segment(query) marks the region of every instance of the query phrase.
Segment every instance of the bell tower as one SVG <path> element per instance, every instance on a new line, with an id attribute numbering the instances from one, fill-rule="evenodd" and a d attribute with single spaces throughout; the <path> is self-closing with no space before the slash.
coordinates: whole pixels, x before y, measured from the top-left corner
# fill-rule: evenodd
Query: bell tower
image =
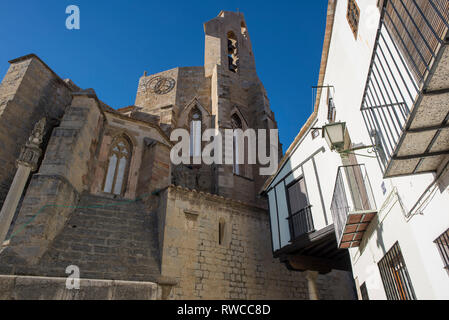
<path id="1" fill-rule="evenodd" d="M 204 24 L 205 38 L 205 77 L 212 76 L 215 65 L 221 66 L 221 68 L 245 78 L 255 76 L 255 61 L 252 50 L 251 42 L 243 13 L 226 11 L 222 11 L 217 17 Z"/>
<path id="2" fill-rule="evenodd" d="M 211 89 L 211 113 L 213 117 L 213 126 L 220 131 L 223 137 L 226 129 L 240 129 L 244 132 L 252 128 L 258 135 L 258 129 L 276 129 L 277 125 L 270 107 L 270 103 L 263 85 L 257 75 L 254 54 L 246 22 L 243 14 L 239 12 L 222 11 L 217 17 L 204 24 L 205 38 L 205 78 L 210 79 Z M 223 149 L 227 153 L 231 152 L 234 158 L 237 153 L 244 153 L 246 163 L 242 165 L 236 164 L 234 159 L 234 165 L 225 164 L 217 166 L 216 177 L 217 193 L 222 196 L 243 201 L 255 203 L 262 202 L 256 196 L 266 178 L 259 174 L 260 163 L 250 164 L 247 157 L 249 150 L 248 145 L 254 146 L 255 142 L 245 142 L 240 146 L 233 145 L 234 150 Z"/>

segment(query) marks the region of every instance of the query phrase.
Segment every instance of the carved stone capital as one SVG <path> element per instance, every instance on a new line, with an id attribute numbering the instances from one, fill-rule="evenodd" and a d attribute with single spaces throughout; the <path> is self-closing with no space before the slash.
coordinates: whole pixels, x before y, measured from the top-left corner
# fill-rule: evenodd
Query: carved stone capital
<path id="1" fill-rule="evenodd" d="M 30 167 L 32 172 L 36 171 L 39 160 L 42 154 L 42 152 L 40 148 L 33 145 L 27 143 L 25 147 L 22 147 L 21 153 L 17 161 L 17 166 L 21 165 L 24 166 Z"/>

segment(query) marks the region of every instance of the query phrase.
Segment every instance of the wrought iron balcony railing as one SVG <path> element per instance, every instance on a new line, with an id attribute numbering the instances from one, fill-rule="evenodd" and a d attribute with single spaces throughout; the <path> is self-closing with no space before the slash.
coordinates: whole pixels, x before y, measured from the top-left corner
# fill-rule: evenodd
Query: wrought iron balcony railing
<path id="1" fill-rule="evenodd" d="M 312 206 L 307 206 L 298 212 L 294 214 L 287 218 L 289 222 L 290 231 L 291 237 L 292 242 L 301 236 L 315 231 L 312 214 L 311 210 Z"/>
<path id="2" fill-rule="evenodd" d="M 349 248 L 358 246 L 369 224 L 377 212 L 376 206 L 373 193 L 366 169 L 364 165 L 351 165 L 349 166 L 343 166 L 339 168 L 336 180 L 331 206 L 331 211 L 333 218 L 337 241 L 339 248 Z"/>
<path id="3" fill-rule="evenodd" d="M 448 94 L 443 89 L 448 89 L 433 75 L 439 72 L 443 75 L 447 73 L 448 61 L 444 58 L 449 53 L 447 49 L 449 20 L 449 0 L 384 0 L 382 6 L 381 20 L 372 57 L 361 108 L 364 120 L 373 142 L 380 148 L 378 156 L 381 167 L 387 177 L 433 171 L 432 163 L 436 162 L 436 157 L 449 153 L 449 146 L 434 147 L 439 136 L 449 120 L 449 109 L 437 107 L 436 94 Z"/>

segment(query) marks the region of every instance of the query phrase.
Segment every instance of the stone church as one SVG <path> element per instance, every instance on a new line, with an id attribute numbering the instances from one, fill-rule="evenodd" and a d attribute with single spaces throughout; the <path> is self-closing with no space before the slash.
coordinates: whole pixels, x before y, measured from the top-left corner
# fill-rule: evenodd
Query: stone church
<path id="1" fill-rule="evenodd" d="M 0 299 L 309 299 L 309 285 L 307 273 L 295 272 L 273 257 L 266 200 L 258 196 L 266 177 L 259 176 L 259 165 L 171 165 L 170 151 L 174 144 L 169 137 L 174 128 L 184 128 L 197 135 L 209 128 L 227 129 L 232 128 L 277 129 L 277 124 L 264 88 L 257 75 L 254 54 L 243 14 L 224 11 L 204 25 L 205 39 L 205 56 L 204 67 L 180 67 L 152 75 L 145 74 L 139 79 L 135 105 L 115 110 L 98 98 L 94 90 L 80 88 L 69 79 L 63 80 L 45 63 L 33 54 L 14 59 L 0 86 L 0 231 L 2 243 L 0 255 Z M 351 276 L 346 272 L 334 271 L 314 279 L 320 299 L 336 299 L 353 298 Z M 73 275 L 69 270 L 79 270 L 79 288 L 68 289 L 67 284 Z"/>

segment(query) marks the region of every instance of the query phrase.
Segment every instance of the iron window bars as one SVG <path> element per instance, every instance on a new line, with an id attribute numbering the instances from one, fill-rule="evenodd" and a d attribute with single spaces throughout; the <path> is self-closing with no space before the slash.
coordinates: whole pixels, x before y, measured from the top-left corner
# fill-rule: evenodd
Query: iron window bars
<path id="1" fill-rule="evenodd" d="M 377 35 L 361 107 L 362 114 L 373 144 L 377 142 L 382 151 L 379 157 L 379 163 L 384 173 L 386 173 L 390 161 L 394 156 L 413 107 L 422 95 L 422 89 L 439 50 L 444 41 L 445 32 L 449 26 L 449 2 L 445 0 L 384 0 L 381 16 L 381 21 Z"/>
<path id="2" fill-rule="evenodd" d="M 396 243 L 378 264 L 379 269 L 387 297 L 388 300 L 416 300 L 415 294 L 407 269 L 400 247 L 398 241 Z"/>
<path id="3" fill-rule="evenodd" d="M 449 229 L 444 233 L 443 233 L 439 238 L 435 240 L 435 244 L 436 244 L 440 253 L 444 263 L 444 267 L 448 273 L 449 275 Z"/>
<path id="4" fill-rule="evenodd" d="M 339 166 L 331 206 L 331 210 L 336 231 L 336 235 L 338 243 L 341 243 L 349 216 L 351 213 L 372 211 L 377 210 L 371 185 L 365 165 L 359 164 L 360 165 Z"/>

